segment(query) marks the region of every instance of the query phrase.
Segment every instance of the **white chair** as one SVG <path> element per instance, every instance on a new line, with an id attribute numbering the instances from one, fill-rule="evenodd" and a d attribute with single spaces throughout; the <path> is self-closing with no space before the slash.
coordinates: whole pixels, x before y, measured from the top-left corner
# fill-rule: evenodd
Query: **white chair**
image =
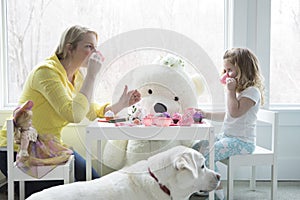
<path id="1" fill-rule="evenodd" d="M 278 127 L 278 113 L 274 111 L 260 109 L 258 113 L 258 121 L 265 122 L 271 124 L 272 129 L 271 140 L 271 148 L 269 149 L 262 147 L 257 145 L 255 150 L 253 154 L 245 155 L 239 155 L 233 156 L 221 162 L 227 165 L 227 200 L 233 199 L 233 190 L 234 180 L 233 174 L 235 169 L 240 166 L 252 166 L 252 176 L 250 180 L 250 189 L 255 191 L 256 183 L 256 166 L 263 165 L 267 165 L 271 166 L 271 200 L 275 200 L 277 195 L 277 149 Z"/>
<path id="2" fill-rule="evenodd" d="M 70 156 L 69 160 L 63 165 L 59 165 L 43 177 L 39 179 L 31 176 L 25 173 L 17 167 L 14 161 L 14 126 L 13 119 L 7 119 L 7 153 L 8 175 L 7 179 L 8 185 L 8 200 L 14 200 L 14 182 L 19 180 L 19 186 L 20 194 L 19 199 L 22 200 L 25 198 L 25 187 L 24 181 L 35 181 L 56 180 L 64 180 L 64 184 L 74 182 L 74 155 Z M 44 166 L 38 166 L 42 169 Z"/>

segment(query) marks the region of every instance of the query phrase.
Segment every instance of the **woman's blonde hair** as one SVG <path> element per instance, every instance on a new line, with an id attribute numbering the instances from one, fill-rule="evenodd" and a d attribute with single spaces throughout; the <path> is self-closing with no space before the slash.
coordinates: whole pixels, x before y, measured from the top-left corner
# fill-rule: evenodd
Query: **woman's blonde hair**
<path id="1" fill-rule="evenodd" d="M 237 77 L 236 75 L 237 87 L 235 91 L 240 92 L 251 86 L 255 86 L 256 87 L 260 90 L 261 94 L 261 105 L 265 104 L 264 103 L 264 79 L 260 71 L 259 63 L 257 58 L 249 49 L 245 48 L 233 48 L 226 51 L 223 57 L 223 59 L 235 66 L 237 67 Z"/>
<path id="2" fill-rule="evenodd" d="M 98 39 L 98 34 L 94 31 L 88 28 L 77 25 L 70 27 L 64 31 L 61 37 L 60 42 L 55 52 L 58 58 L 61 59 L 65 59 L 67 56 L 67 51 L 68 53 L 66 46 L 67 44 L 71 44 L 74 49 L 77 47 L 78 42 L 83 40 L 84 35 L 87 33 L 91 33 L 95 34 L 96 38 L 97 41 Z"/>

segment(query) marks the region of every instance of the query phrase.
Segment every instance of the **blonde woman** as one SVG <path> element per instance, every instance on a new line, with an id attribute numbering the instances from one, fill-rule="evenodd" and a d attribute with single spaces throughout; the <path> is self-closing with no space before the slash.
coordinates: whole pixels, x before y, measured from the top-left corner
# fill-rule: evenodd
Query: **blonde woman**
<path id="1" fill-rule="evenodd" d="M 39 135 L 46 134 L 52 134 L 61 141 L 61 133 L 63 128 L 70 123 L 78 123 L 86 117 L 92 120 L 98 117 L 103 117 L 106 111 L 111 110 L 116 114 L 124 108 L 132 105 L 140 100 L 140 93 L 136 90 L 129 91 L 126 85 L 124 91 L 118 102 L 112 105 L 108 104 L 100 105 L 92 102 L 92 98 L 93 90 L 97 75 L 101 68 L 103 59 L 100 53 L 96 48 L 98 40 L 98 34 L 94 31 L 88 28 L 76 25 L 69 28 L 62 34 L 60 42 L 54 54 L 38 65 L 29 75 L 26 81 L 19 103 L 21 104 L 31 99 L 35 106 L 32 109 L 33 114 L 32 123 Z M 85 160 L 74 150 L 75 160 L 75 180 L 80 181 L 85 180 Z M 40 183 L 32 183 L 26 190 L 26 196 L 47 187 L 58 184 L 56 182 Z M 6 176 L 7 172 L 7 164 L 6 151 L 0 151 L 0 158 L 1 162 L 0 167 L 1 170 Z M 6 127 L 4 127 L 0 135 L 0 147 L 6 146 Z M 85 78 L 80 71 L 81 67 L 87 67 L 87 73 Z M 97 173 L 93 171 L 93 178 L 99 177 Z"/>

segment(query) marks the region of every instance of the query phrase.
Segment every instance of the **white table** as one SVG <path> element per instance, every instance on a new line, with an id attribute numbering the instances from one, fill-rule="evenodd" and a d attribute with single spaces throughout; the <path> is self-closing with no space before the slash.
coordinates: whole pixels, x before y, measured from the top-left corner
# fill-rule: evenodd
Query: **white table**
<path id="1" fill-rule="evenodd" d="M 210 158 L 209 163 L 209 167 L 214 170 L 214 153 L 213 148 L 215 135 L 214 134 L 214 128 L 211 124 L 207 122 L 200 124 L 194 124 L 191 126 L 170 126 L 166 127 L 148 126 L 117 126 L 113 123 L 98 122 L 98 120 L 96 120 L 86 127 L 86 139 L 85 143 L 86 151 L 86 180 L 91 180 L 92 156 L 92 146 L 93 142 L 97 142 L 97 159 L 101 162 L 101 140 L 186 140 L 209 139 L 209 149 L 211 150 L 209 156 Z M 210 200 L 214 199 L 214 195 L 211 191 L 209 197 Z M 99 168 L 101 173 L 101 164 Z"/>

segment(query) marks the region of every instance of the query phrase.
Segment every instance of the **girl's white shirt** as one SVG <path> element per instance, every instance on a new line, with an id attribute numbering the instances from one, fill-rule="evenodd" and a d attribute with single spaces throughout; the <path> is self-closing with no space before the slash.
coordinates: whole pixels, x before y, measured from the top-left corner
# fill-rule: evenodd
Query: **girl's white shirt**
<path id="1" fill-rule="evenodd" d="M 255 87 L 249 87 L 242 91 L 243 92 L 237 94 L 237 99 L 239 100 L 243 97 L 249 98 L 255 102 L 255 105 L 250 108 L 246 113 L 239 117 L 235 118 L 231 117 L 226 106 L 226 112 L 223 125 L 222 130 L 225 136 L 234 137 L 235 137 L 243 141 L 252 143 L 256 144 L 256 129 L 257 113 L 260 107 L 261 95 L 259 89 Z M 227 93 L 225 93 L 226 97 Z M 227 96 L 225 99 L 227 100 Z M 227 105 L 227 102 L 226 103 L 225 105 Z"/>

